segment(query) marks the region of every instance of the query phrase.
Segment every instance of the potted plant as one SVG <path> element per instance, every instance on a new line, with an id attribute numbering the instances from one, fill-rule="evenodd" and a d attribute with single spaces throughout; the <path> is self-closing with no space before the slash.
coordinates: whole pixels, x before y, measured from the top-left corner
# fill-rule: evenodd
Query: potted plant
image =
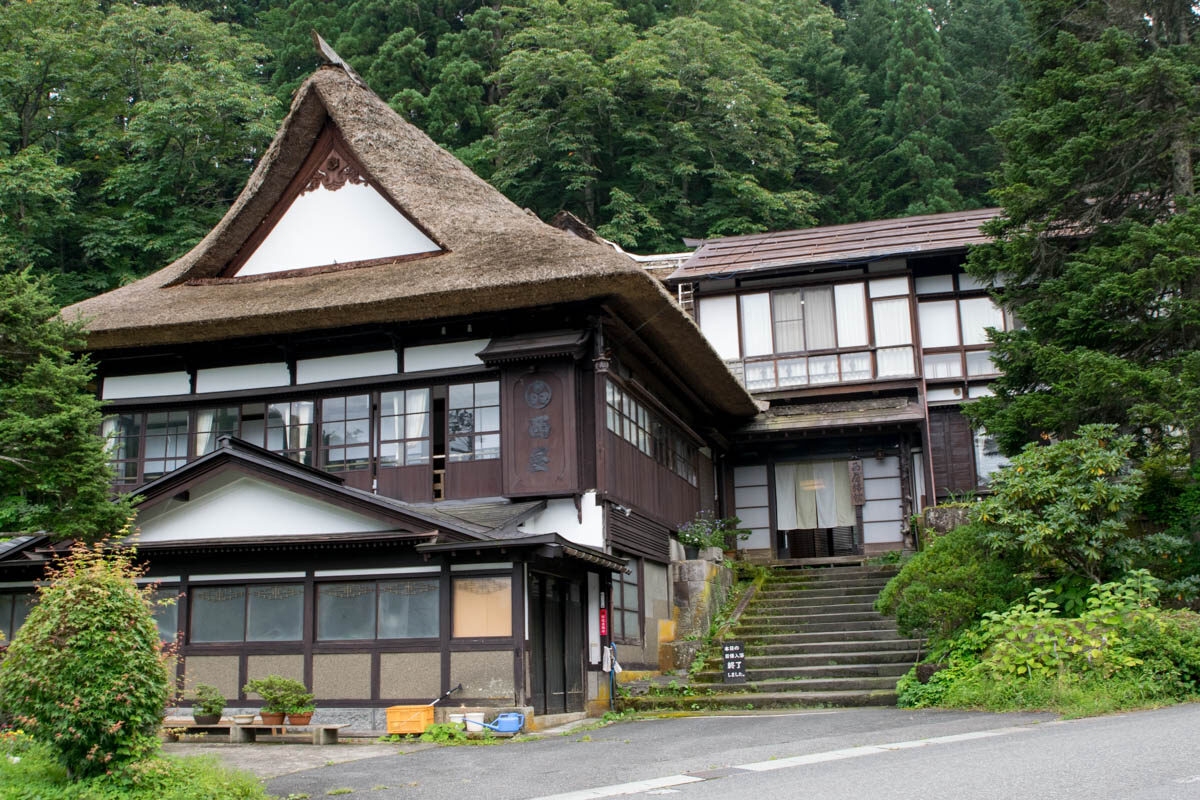
<path id="1" fill-rule="evenodd" d="M 196 725 L 213 725 L 218 724 L 226 704 L 226 699 L 216 687 L 206 684 L 197 684 L 195 688 L 195 699 L 193 707 L 193 717 Z"/>
<path id="2" fill-rule="evenodd" d="M 726 550 L 731 537 L 740 540 L 748 538 L 751 532 L 737 527 L 741 521 L 736 517 L 716 518 L 712 511 L 700 511 L 694 519 L 681 526 L 677 531 L 677 539 L 684 546 L 686 557 L 690 559 L 699 558 L 701 550 L 714 547 Z"/>
<path id="3" fill-rule="evenodd" d="M 264 678 L 249 681 L 243 689 L 247 694 L 257 694 L 264 700 L 260 713 L 263 725 L 283 725 L 285 717 L 291 709 L 302 710 L 312 703 L 313 695 L 307 694 L 303 683 L 277 675 L 269 675 Z"/>
<path id="4" fill-rule="evenodd" d="M 303 685 L 298 684 L 289 692 L 285 701 L 288 723 L 292 725 L 309 725 L 315 709 L 314 695 L 305 691 Z"/>

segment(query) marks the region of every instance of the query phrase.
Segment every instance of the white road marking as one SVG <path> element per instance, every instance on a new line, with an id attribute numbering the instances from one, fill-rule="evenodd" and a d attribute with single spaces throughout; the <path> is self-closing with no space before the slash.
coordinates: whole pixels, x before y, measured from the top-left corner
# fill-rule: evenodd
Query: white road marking
<path id="1" fill-rule="evenodd" d="M 1034 730 L 1034 725 L 1009 727 L 929 738 L 855 747 L 736 765 L 729 768 L 757 772 L 764 772 L 879 754 L 894 751 L 989 738 Z M 537 798 L 535 800 L 588 800 L 644 793 L 666 793 L 652 791 L 690 783 L 700 782 L 707 779 L 688 775 L 674 775 L 664 777 L 588 789 Z"/>

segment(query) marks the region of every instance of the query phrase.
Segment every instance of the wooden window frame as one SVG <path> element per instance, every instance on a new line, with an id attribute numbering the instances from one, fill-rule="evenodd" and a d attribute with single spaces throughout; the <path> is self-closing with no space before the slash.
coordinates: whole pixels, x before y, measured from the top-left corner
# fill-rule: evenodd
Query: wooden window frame
<path id="1" fill-rule="evenodd" d="M 206 647 L 213 646 L 224 646 L 239 647 L 244 645 L 293 646 L 302 644 L 304 640 L 304 609 L 306 605 L 306 588 L 304 578 L 289 579 L 251 579 L 240 582 L 205 582 L 201 579 L 192 582 L 188 589 L 214 589 L 237 588 L 243 589 L 243 620 L 241 640 L 209 642 L 197 642 L 192 640 L 195 597 L 191 598 L 187 610 L 186 634 L 188 643 Z M 297 586 L 301 588 L 300 637 L 296 639 L 266 640 L 247 638 L 250 618 L 249 603 L 251 586 Z"/>
<path id="2" fill-rule="evenodd" d="M 632 554 L 614 551 L 614 555 L 628 559 L 632 567 L 637 570 L 637 590 L 638 606 L 636 610 L 617 605 L 617 591 L 610 590 L 610 622 L 611 638 L 614 643 L 632 646 L 643 646 L 645 639 L 644 557 Z M 636 611 L 638 620 L 637 638 L 630 638 L 624 628 L 624 612 Z M 612 572 L 612 586 L 621 585 L 620 594 L 624 603 L 624 589 L 628 584 L 625 573 Z M 617 635 L 618 627 L 617 619 L 621 619 L 620 630 L 622 635 Z"/>
<path id="3" fill-rule="evenodd" d="M 502 433 L 503 427 L 502 418 L 502 382 L 498 376 L 490 380 L 475 380 L 463 382 L 450 382 L 446 383 L 445 420 L 445 459 L 447 464 L 498 460 L 502 458 Z M 451 389 L 458 386 L 472 386 L 472 431 L 468 433 L 452 434 L 450 430 L 451 405 L 450 397 Z M 453 458 L 450 447 L 451 440 L 455 438 L 473 438 L 491 435 L 496 436 L 498 441 L 495 455 L 479 457 L 472 441 L 472 449 L 467 457 Z M 478 430 L 474 424 L 480 410 L 494 407 L 497 411 L 497 427 L 493 429 Z M 480 405 L 476 403 L 478 385 L 487 383 L 496 383 L 497 400 L 495 405 Z"/>
<path id="4" fill-rule="evenodd" d="M 954 384 L 993 379 L 1000 374 L 1000 370 L 978 375 L 968 374 L 967 353 L 990 351 L 993 347 L 991 343 L 968 345 L 963 344 L 961 301 L 985 298 L 995 301 L 985 289 L 961 289 L 959 282 L 961 272 L 952 273 L 953 281 L 953 289 L 949 291 L 926 293 L 921 295 L 916 299 L 917 313 L 917 336 L 919 341 L 919 307 L 921 302 L 938 302 L 953 301 L 955 313 L 955 335 L 959 344 L 951 346 L 925 347 L 922 342 L 918 351 L 920 373 L 927 382 L 938 384 Z M 958 354 L 960 372 L 959 376 L 935 377 L 925 376 L 925 356 Z M 996 306 L 1000 310 L 1005 332 L 1014 329 L 1008 313 L 1000 305 Z"/>
<path id="5" fill-rule="evenodd" d="M 312 626 L 312 642 L 316 646 L 345 645 L 366 642 L 397 643 L 426 643 L 431 645 L 439 641 L 441 626 L 441 594 L 443 581 L 441 573 L 431 572 L 419 575 L 366 578 L 343 576 L 318 579 L 314 583 L 312 602 L 313 615 Z M 436 581 L 439 595 L 437 606 L 439 634 L 431 637 L 380 637 L 379 632 L 379 584 L 415 580 Z M 319 624 L 320 591 L 322 586 L 348 583 L 372 584 L 374 588 L 374 636 L 369 638 L 353 639 L 321 639 Z"/>

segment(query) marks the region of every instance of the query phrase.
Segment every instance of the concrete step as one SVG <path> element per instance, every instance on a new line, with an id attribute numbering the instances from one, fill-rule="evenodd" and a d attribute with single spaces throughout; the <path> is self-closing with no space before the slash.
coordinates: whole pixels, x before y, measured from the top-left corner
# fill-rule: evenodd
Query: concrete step
<path id="1" fill-rule="evenodd" d="M 831 641 L 828 634 L 797 634 L 793 637 L 813 637 L 812 641 L 805 640 L 798 642 L 757 645 L 748 647 L 748 653 L 753 652 L 756 656 L 771 657 L 804 656 L 816 654 L 834 655 L 856 653 L 915 652 L 923 652 L 923 641 L 915 639 L 891 638 L 879 638 L 888 636 L 888 631 L 862 631 L 837 634 L 838 639 Z M 859 638 L 865 634 L 877 637 L 875 638 Z"/>
<path id="2" fill-rule="evenodd" d="M 749 670 L 761 670 L 808 667 L 836 666 L 851 664 L 883 664 L 887 663 L 904 664 L 908 666 L 915 662 L 921 652 L 919 648 L 912 647 L 903 649 L 893 649 L 861 650 L 846 652 L 829 651 L 800 654 L 778 654 L 747 656 L 745 663 Z M 706 661 L 705 671 L 719 672 L 723 669 L 721 659 L 716 658 Z"/>
<path id="3" fill-rule="evenodd" d="M 785 605 L 761 605 L 753 604 L 746 611 L 746 616 L 765 617 L 790 616 L 798 615 L 844 613 L 859 611 L 874 611 L 874 603 L 872 599 L 837 603 L 825 603 L 817 604 L 801 603 Z"/>
<path id="4" fill-rule="evenodd" d="M 749 693 L 780 692 L 790 692 L 864 690 L 868 691 L 880 689 L 894 690 L 898 676 L 868 676 L 826 677 L 812 677 L 808 678 L 753 680 L 743 684 L 713 684 L 693 683 L 692 686 L 699 691 L 696 696 L 703 697 L 703 690 L 718 685 L 722 693 L 744 692 Z"/>
<path id="5" fill-rule="evenodd" d="M 768 578 L 764 585 L 771 586 L 780 584 L 801 583 L 811 586 L 830 581 L 855 580 L 881 580 L 885 582 L 898 574 L 898 570 L 889 570 L 849 568 L 845 569 L 819 570 L 804 570 L 785 573 L 778 573 Z"/>
<path id="6" fill-rule="evenodd" d="M 827 665 L 765 669 L 750 669 L 747 673 L 749 680 L 757 684 L 766 682 L 814 680 L 842 678 L 893 678 L 893 683 L 911 668 L 912 662 L 902 663 L 881 663 Z M 698 672 L 693 679 L 696 684 L 722 683 L 724 676 L 723 670 Z"/>
<path id="7" fill-rule="evenodd" d="M 896 702 L 895 690 L 843 690 L 839 691 L 818 691 L 763 693 L 723 693 L 696 697 L 680 696 L 656 696 L 650 695 L 632 698 L 623 701 L 623 706 L 639 709 L 683 709 L 720 708 L 755 709 L 809 707 L 837 707 L 894 706 Z"/>
<path id="8" fill-rule="evenodd" d="M 857 621 L 825 622 L 808 622 L 800 624 L 782 625 L 739 625 L 729 638 L 744 639 L 753 642 L 763 640 L 765 636 L 811 633 L 836 633 L 873 630 L 878 631 L 887 631 L 893 638 L 898 635 L 894 620 L 882 618 Z"/>
<path id="9" fill-rule="evenodd" d="M 762 597 L 756 596 L 750 607 L 771 607 L 779 605 L 787 605 L 795 603 L 804 604 L 835 604 L 841 602 L 873 602 L 879 593 L 872 589 L 868 588 L 859 590 L 846 591 L 832 590 L 817 590 L 789 593 L 768 597 Z"/>
<path id="10" fill-rule="evenodd" d="M 787 583 L 765 584 L 762 588 L 763 596 L 773 596 L 780 593 L 839 588 L 843 589 L 854 588 L 874 589 L 881 590 L 889 581 L 869 578 L 848 578 L 848 579 L 806 583 Z"/>
<path id="11" fill-rule="evenodd" d="M 827 633 L 823 632 L 787 631 L 768 631 L 752 638 L 733 636 L 728 638 L 745 638 L 748 651 L 778 652 L 770 648 L 786 648 L 798 645 L 823 644 L 835 641 L 851 644 L 858 642 L 874 642 L 890 640 L 903 640 L 893 627 L 877 628 L 867 627 Z"/>
<path id="12" fill-rule="evenodd" d="M 874 610 L 872 606 L 867 605 L 859 610 L 831 612 L 790 614 L 744 615 L 741 619 L 742 623 L 748 626 L 776 625 L 781 626 L 843 622 L 851 622 L 886 619 L 882 614 Z"/>

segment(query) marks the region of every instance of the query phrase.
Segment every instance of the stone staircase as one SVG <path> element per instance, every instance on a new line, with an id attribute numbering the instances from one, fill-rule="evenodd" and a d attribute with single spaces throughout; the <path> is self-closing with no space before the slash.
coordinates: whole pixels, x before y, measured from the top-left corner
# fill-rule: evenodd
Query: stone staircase
<path id="1" fill-rule="evenodd" d="M 895 705 L 895 685 L 920 657 L 920 640 L 901 638 L 893 620 L 874 611 L 873 603 L 884 585 L 898 570 L 894 567 L 857 566 L 784 570 L 777 568 L 757 593 L 726 639 L 745 642 L 748 679 L 745 684 L 723 684 L 723 667 L 719 658 L 710 659 L 674 697 L 662 694 L 633 698 L 633 707 L 688 707 L 697 703 L 707 707 L 756 708 L 807 706 Z"/>

